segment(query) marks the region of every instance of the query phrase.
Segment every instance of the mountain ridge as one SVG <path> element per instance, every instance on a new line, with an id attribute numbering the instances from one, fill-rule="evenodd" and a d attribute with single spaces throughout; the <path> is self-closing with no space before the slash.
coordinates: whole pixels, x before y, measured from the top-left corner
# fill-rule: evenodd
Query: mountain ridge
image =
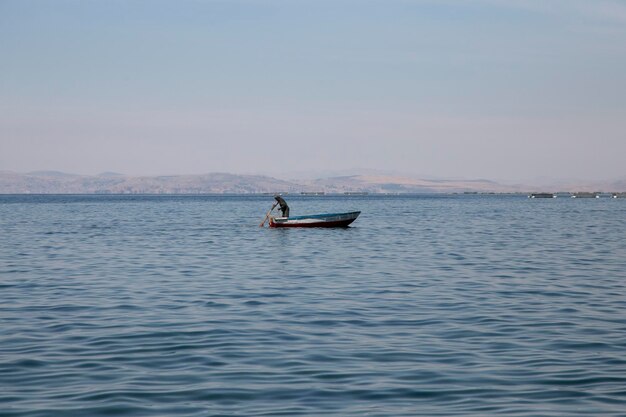
<path id="1" fill-rule="evenodd" d="M 553 192 L 579 192 L 583 191 L 622 192 L 626 190 L 626 179 L 608 181 L 580 181 L 569 183 L 565 181 L 556 182 L 552 185 L 505 184 L 485 179 L 428 179 L 418 178 L 407 175 L 396 175 L 377 173 L 372 170 L 367 173 L 311 179 L 287 180 L 259 174 L 235 174 L 220 172 L 189 175 L 173 175 L 133 176 L 110 172 L 106 172 L 96 175 L 71 174 L 58 171 L 37 171 L 26 173 L 20 173 L 9 171 L 0 171 L 0 194 L 245 194 L 268 193 L 394 193 L 441 193 L 470 192 L 493 193 L 523 193 L 540 191 Z"/>

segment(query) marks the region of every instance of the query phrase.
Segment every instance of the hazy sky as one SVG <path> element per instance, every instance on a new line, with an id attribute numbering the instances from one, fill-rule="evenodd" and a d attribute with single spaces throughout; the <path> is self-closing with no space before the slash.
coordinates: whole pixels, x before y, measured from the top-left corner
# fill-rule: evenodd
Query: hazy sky
<path id="1" fill-rule="evenodd" d="M 520 180 L 540 177 L 602 179 L 626 177 L 626 1 L 610 0 L 214 0 L 0 0 L 0 170 L 26 171 L 51 169 L 84 174 L 113 171 L 131 174 L 190 174 L 211 172 L 260 173 L 361 168 L 392 170 L 428 176 Z"/>

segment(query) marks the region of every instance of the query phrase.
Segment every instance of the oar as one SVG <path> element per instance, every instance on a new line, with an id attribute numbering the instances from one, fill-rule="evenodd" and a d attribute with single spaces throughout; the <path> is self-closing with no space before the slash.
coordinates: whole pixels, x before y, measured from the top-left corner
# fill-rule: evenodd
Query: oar
<path id="1" fill-rule="evenodd" d="M 270 214 L 273 210 L 278 204 L 279 203 L 275 203 L 272 207 L 268 212 L 262 222 L 259 226 L 259 227 L 263 227 L 266 221 L 270 215 Z"/>

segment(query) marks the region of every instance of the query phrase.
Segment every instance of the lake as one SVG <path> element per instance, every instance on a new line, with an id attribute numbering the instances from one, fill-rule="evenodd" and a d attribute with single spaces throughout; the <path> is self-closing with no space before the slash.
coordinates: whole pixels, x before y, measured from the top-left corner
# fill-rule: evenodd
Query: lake
<path id="1" fill-rule="evenodd" d="M 626 416 L 626 199 L 529 199 L 524 196 L 470 195 L 362 196 L 285 196 L 293 214 L 362 210 L 361 216 L 346 229 L 270 229 L 257 226 L 273 203 L 272 196 L 0 196 L 0 416 Z"/>

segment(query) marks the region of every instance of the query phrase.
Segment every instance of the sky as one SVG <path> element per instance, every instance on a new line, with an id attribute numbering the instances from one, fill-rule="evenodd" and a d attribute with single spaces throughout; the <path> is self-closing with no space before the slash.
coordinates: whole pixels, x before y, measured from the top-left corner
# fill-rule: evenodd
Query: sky
<path id="1" fill-rule="evenodd" d="M 519 181 L 539 178 L 600 180 L 626 178 L 626 0 L 130 0 L 0 0 L 0 170 L 23 172 L 47 169 L 91 175 L 110 170 L 131 175 L 196 174 L 215 172 L 279 175 L 287 173 L 374 169 L 430 177 Z"/>

